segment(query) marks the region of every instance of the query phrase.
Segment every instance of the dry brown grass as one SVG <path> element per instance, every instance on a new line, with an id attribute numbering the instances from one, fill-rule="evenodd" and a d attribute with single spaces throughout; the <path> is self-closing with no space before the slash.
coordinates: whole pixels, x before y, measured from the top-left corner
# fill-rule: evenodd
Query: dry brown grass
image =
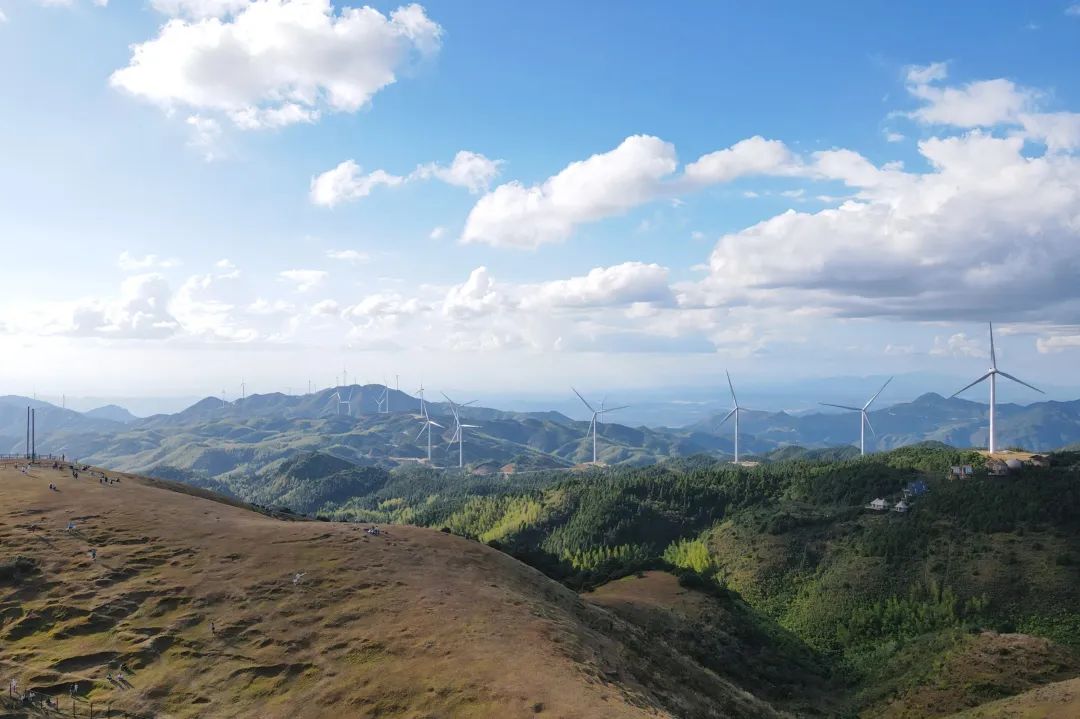
<path id="1" fill-rule="evenodd" d="M 363 532 L 366 525 L 281 521 L 192 492 L 179 494 L 163 484 L 125 475 L 117 486 L 38 467 L 28 476 L 0 466 L 0 558 L 22 554 L 40 560 L 41 572 L 13 586 L 0 586 L 0 679 L 18 676 L 21 687 L 66 696 L 69 684 L 79 682 L 83 712 L 87 701 L 162 717 L 411 717 L 543 717 L 772 716 L 769 708 L 677 657 L 649 653 L 649 643 L 620 620 L 509 557 L 480 544 L 430 530 L 395 526 L 376 538 Z M 106 679 L 123 662 L 131 685 L 123 687 Z M 64 530 L 69 519 L 78 523 L 75 533 Z"/>
<path id="2" fill-rule="evenodd" d="M 987 704 L 954 715 L 948 719 L 1075 719 L 1080 716 L 1080 677 L 1039 687 L 1019 695 Z"/>

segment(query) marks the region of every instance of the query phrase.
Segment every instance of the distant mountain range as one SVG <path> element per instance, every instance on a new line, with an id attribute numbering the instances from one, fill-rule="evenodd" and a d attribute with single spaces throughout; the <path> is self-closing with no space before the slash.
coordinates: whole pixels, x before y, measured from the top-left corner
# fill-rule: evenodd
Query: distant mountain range
<path id="1" fill-rule="evenodd" d="M 219 398 L 208 397 L 179 412 L 138 419 L 116 405 L 81 413 L 18 396 L 0 397 L 0 453 L 24 451 L 26 406 L 36 407 L 38 453 L 58 453 L 123 470 L 146 471 L 165 466 L 210 477 L 254 475 L 301 453 L 318 451 L 361 465 L 391 467 L 424 459 L 427 443 L 418 436 L 420 399 L 390 388 L 389 411 L 379 412 L 383 385 L 354 385 L 305 395 L 263 394 L 225 403 Z M 465 462 L 476 471 L 493 471 L 512 464 L 516 470 L 567 467 L 591 460 L 591 442 L 586 440 L 588 424 L 557 412 L 512 412 L 472 406 L 461 409 L 464 420 L 480 426 L 465 433 Z M 867 433 L 867 449 L 884 450 L 931 439 L 959 447 L 986 446 L 988 409 L 985 404 L 928 393 L 911 402 L 886 407 L 869 413 L 876 435 Z M 609 464 L 643 465 L 674 457 L 702 454 L 723 457 L 733 452 L 733 426 L 719 413 L 692 425 L 674 429 L 605 423 L 599 428 L 599 459 Z M 766 458 L 773 453 L 790 457 L 793 446 L 810 449 L 845 448 L 858 443 L 857 413 L 801 413 L 747 411 L 742 417 L 740 444 L 743 452 Z M 998 405 L 998 444 L 1044 451 L 1080 442 L 1080 405 L 1080 401 Z M 427 404 L 429 414 L 446 428 L 433 438 L 433 463 L 438 466 L 456 466 L 457 454 L 447 443 L 452 433 L 452 418 L 447 404 L 435 401 Z"/>

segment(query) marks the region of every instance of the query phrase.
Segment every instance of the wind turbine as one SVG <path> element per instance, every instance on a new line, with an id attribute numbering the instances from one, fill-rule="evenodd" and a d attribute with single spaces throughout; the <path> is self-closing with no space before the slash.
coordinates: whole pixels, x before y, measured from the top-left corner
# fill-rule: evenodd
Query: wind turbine
<path id="1" fill-rule="evenodd" d="M 344 400 L 341 399 L 341 395 L 337 393 L 334 394 L 338 397 L 338 412 L 340 415 L 340 409 L 343 404 L 346 408 L 345 414 L 351 417 L 351 402 L 353 394 L 353 388 L 350 387 L 348 398 Z"/>
<path id="2" fill-rule="evenodd" d="M 716 427 L 722 426 L 731 416 L 735 416 L 734 458 L 734 464 L 739 464 L 739 417 L 740 413 L 747 410 L 739 405 L 733 387 L 732 381 L 729 373 L 725 370 L 729 387 L 733 401 L 733 408 L 721 421 Z"/>
<path id="3" fill-rule="evenodd" d="M 989 379 L 990 383 L 989 426 L 989 440 L 988 445 L 989 453 L 993 454 L 996 450 L 995 435 L 996 376 L 1000 375 L 1045 395 L 1043 391 L 997 368 L 996 363 L 996 356 L 993 335 L 992 323 L 989 322 L 991 367 L 984 375 L 955 393 L 949 398 L 951 399 L 984 380 Z"/>
<path id="4" fill-rule="evenodd" d="M 459 455 L 459 468 L 463 468 L 463 429 L 468 428 L 478 428 L 478 425 L 462 424 L 458 410 L 458 408 L 473 404 L 475 400 L 465 403 L 456 405 L 448 396 L 443 393 L 444 397 L 450 405 L 451 410 L 454 417 L 455 423 L 454 433 L 448 444 L 452 445 L 455 441 L 458 443 Z"/>
<path id="5" fill-rule="evenodd" d="M 604 413 L 611 412 L 627 408 L 629 406 L 622 406 L 611 408 L 604 408 L 605 397 L 601 404 L 601 408 L 597 411 L 575 388 L 571 387 L 572 390 L 592 413 L 589 429 L 586 436 L 586 440 L 592 434 L 593 452 L 592 464 L 597 464 L 597 432 L 598 424 L 602 421 Z"/>
<path id="6" fill-rule="evenodd" d="M 867 411 L 870 406 L 876 399 L 891 381 L 894 377 L 890 377 L 882 386 L 861 408 L 857 407 L 827 403 L 820 403 L 821 405 L 839 408 L 860 413 L 860 456 L 865 456 L 865 429 L 868 425 L 876 438 L 876 432 L 870 422 Z"/>
<path id="7" fill-rule="evenodd" d="M 389 389 L 387 385 L 388 380 L 384 380 L 384 384 L 381 396 L 377 398 L 378 413 L 389 413 Z"/>
<path id="8" fill-rule="evenodd" d="M 418 419 L 429 419 L 424 396 L 425 389 L 422 383 L 417 392 L 420 402 L 420 412 L 417 416 Z"/>
<path id="9" fill-rule="evenodd" d="M 422 425 L 420 430 L 413 441 L 417 440 L 427 431 L 427 460 L 430 467 L 432 460 L 432 427 L 443 429 L 443 425 L 436 422 L 425 416 L 422 421 Z"/>

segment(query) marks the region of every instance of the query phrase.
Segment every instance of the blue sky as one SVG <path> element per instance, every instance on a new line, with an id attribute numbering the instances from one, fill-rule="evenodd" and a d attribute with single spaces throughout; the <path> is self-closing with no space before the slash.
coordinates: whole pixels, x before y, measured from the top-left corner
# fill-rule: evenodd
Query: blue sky
<path id="1" fill-rule="evenodd" d="M 779 377 L 923 372 L 964 376 L 984 367 L 985 319 L 999 322 L 1003 361 L 1036 384 L 1067 385 L 1080 353 L 1080 163 L 1079 11 L 1068 3 L 709 3 L 670 6 L 618 3 L 470 3 L 378 4 L 357 20 L 349 4 L 304 0 L 160 0 L 137 2 L 0 0 L 0 242 L 9 271 L 0 310 L 0 392 L 199 395 L 247 381 L 252 392 L 330 384 L 343 365 L 359 380 L 375 382 L 395 373 L 449 388 L 518 390 L 523 384 L 638 387 L 713 381 L 727 366 L 758 385 Z"/>

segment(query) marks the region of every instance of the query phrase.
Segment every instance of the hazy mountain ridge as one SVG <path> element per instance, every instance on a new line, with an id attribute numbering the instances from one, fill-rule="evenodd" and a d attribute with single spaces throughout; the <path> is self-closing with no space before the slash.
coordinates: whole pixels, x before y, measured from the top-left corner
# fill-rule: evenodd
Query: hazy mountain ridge
<path id="1" fill-rule="evenodd" d="M 213 477 L 261 473 L 274 464 L 306 452 L 321 452 L 361 465 L 392 467 L 426 459 L 426 438 L 418 437 L 420 400 L 392 389 L 388 393 L 391 412 L 379 412 L 382 385 L 366 385 L 324 390 L 310 395 L 254 395 L 230 402 L 209 396 L 180 412 L 122 422 L 18 397 L 0 397 L 0 452 L 22 452 L 25 442 L 25 407 L 29 404 L 37 408 L 37 445 L 39 453 L 60 453 L 131 471 L 145 471 L 165 465 Z M 514 412 L 471 406 L 460 409 L 463 420 L 480 426 L 465 433 L 464 463 L 491 472 L 511 464 L 516 470 L 567 467 L 592 460 L 592 442 L 586 438 L 590 424 L 555 412 Z M 928 393 L 909 403 L 893 405 L 869 413 L 876 435 L 867 432 L 867 450 L 882 450 L 930 440 L 957 446 L 985 445 L 987 406 L 976 402 Z M 684 428 L 631 427 L 613 422 L 599 425 L 598 459 L 607 464 L 643 465 L 698 454 L 725 457 L 733 453 L 733 423 L 720 414 Z M 831 411 L 809 415 L 748 411 L 741 418 L 740 446 L 743 456 L 769 457 L 779 449 L 795 446 L 812 450 L 849 448 L 858 443 L 858 414 Z M 1080 442 L 1080 405 L 1080 401 L 998 405 L 998 445 L 1045 451 Z M 436 466 L 457 466 L 457 449 L 448 445 L 454 421 L 446 403 L 427 403 L 427 412 L 444 428 L 433 433 L 432 460 Z M 338 399 L 353 397 L 347 406 Z"/>

